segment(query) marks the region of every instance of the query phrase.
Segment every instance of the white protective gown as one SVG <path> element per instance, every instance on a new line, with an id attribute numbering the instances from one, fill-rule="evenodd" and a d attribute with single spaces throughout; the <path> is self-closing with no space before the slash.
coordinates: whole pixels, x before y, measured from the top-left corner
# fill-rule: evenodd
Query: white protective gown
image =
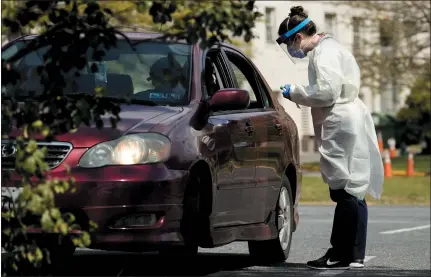
<path id="1" fill-rule="evenodd" d="M 308 55 L 310 59 L 308 71 L 309 75 L 309 85 L 305 86 L 296 84 L 291 86 L 290 96 L 292 101 L 298 104 L 311 107 L 315 135 L 321 157 L 320 162 L 321 172 L 323 179 L 332 190 L 344 189 L 350 194 L 364 200 L 367 190 L 375 199 L 380 199 L 383 189 L 384 174 L 382 160 L 379 150 L 375 128 L 371 115 L 362 101 L 358 98 L 360 85 L 360 70 L 353 56 L 349 51 L 330 36 L 325 35 Z"/>

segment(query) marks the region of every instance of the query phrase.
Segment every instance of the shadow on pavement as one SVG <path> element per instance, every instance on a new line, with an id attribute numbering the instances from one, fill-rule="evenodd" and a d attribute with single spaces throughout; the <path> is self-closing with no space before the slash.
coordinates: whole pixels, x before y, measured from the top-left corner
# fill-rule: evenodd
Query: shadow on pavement
<path id="1" fill-rule="evenodd" d="M 87 251 L 90 253 L 80 253 L 71 260 L 56 269 L 54 275 L 59 276 L 204 276 L 219 272 L 240 270 L 253 265 L 248 255 L 240 254 L 200 254 L 193 261 L 180 258 L 175 259 L 171 258 L 165 258 L 156 254 L 114 253 L 91 253 L 94 251 Z"/>
<path id="2" fill-rule="evenodd" d="M 284 263 L 265 266 L 254 264 L 249 255 L 245 254 L 207 253 L 199 254 L 197 258 L 191 260 L 167 258 L 154 254 L 88 251 L 78 251 L 78 253 L 70 260 L 55 269 L 52 273 L 53 276 L 162 276 L 204 276 L 221 277 L 225 276 L 254 277 L 269 277 L 302 276 L 300 277 L 337 275 L 340 276 L 375 277 L 398 276 L 430 276 L 430 270 L 403 270 L 381 267 L 371 267 L 362 269 L 343 271 L 328 271 L 312 270 L 308 268 L 303 264 L 295 263 Z"/>
<path id="3" fill-rule="evenodd" d="M 430 276 L 430 270 L 398 270 L 390 268 L 378 267 L 344 271 L 324 271 L 312 270 L 308 268 L 303 264 L 293 263 L 284 263 L 265 266 L 255 265 L 248 254 L 203 253 L 193 260 L 186 260 L 182 258 L 173 259 L 164 258 L 155 254 L 150 254 L 107 252 L 81 251 L 58 272 L 54 275 L 71 276 L 208 276 L 218 277 L 227 276 L 267 277 L 290 276 L 313 276 L 330 275 L 368 277 L 371 276 L 379 277 L 388 276 Z"/>

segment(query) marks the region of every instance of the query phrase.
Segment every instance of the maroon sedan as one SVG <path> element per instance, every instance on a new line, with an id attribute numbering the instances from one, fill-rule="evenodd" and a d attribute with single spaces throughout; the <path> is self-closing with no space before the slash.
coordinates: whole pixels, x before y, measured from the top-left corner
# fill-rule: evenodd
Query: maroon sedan
<path id="1" fill-rule="evenodd" d="M 67 174 L 64 165 L 68 165 L 76 182 L 76 192 L 56 198 L 58 204 L 63 210 L 73 212 L 84 230 L 91 219 L 99 226 L 92 239 L 91 248 L 141 251 L 156 250 L 165 253 L 196 253 L 199 247 L 209 248 L 224 245 L 236 241 L 248 241 L 251 255 L 259 259 L 284 260 L 288 257 L 292 235 L 298 223 L 297 209 L 302 177 L 299 166 L 298 135 L 296 125 L 273 96 L 270 88 L 257 68 L 243 53 L 231 45 L 223 44 L 207 49 L 181 42 L 168 42 L 157 39 L 158 34 L 126 33 L 135 46 L 135 50 L 124 40 L 120 40 L 116 48 L 110 49 L 102 62 L 89 61 L 75 81 L 77 85 L 66 89 L 66 93 L 93 93 L 96 86 L 105 86 L 105 96 L 131 99 L 131 104 L 122 104 L 121 120 L 117 129 L 82 126 L 77 132 L 57 136 L 55 142 L 38 142 L 48 149 L 48 161 L 52 178 L 65 178 Z M 33 73 L 46 49 L 41 48 L 37 53 L 30 53 L 17 64 L 18 69 L 26 73 L 27 79 L 15 89 L 15 94 L 27 97 L 25 91 L 40 91 L 40 81 Z M 2 48 L 2 58 L 7 58 L 26 45 L 34 36 L 26 36 L 10 42 Z M 8 141 L 2 141 L 2 169 L 13 169 L 14 151 L 6 146 Z M 95 75 L 89 68 L 95 63 L 100 70 Z M 20 130 L 15 130 L 10 137 L 18 136 Z M 2 190 L 2 197 L 11 197 Z M 2 186 L 14 187 L 13 182 Z M 107 116 L 105 124 L 110 125 Z"/>

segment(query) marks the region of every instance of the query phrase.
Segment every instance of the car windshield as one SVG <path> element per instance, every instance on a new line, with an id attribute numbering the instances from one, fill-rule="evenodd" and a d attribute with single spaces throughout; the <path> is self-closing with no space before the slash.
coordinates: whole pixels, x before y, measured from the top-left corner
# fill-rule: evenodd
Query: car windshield
<path id="1" fill-rule="evenodd" d="M 189 99 L 191 68 L 191 54 L 192 48 L 190 44 L 155 41 L 132 41 L 133 49 L 127 41 L 119 40 L 116 47 L 109 49 L 101 62 L 97 62 L 91 59 L 92 51 L 88 51 L 87 64 L 80 71 L 80 76 L 76 77 L 73 71 L 64 73 L 67 85 L 64 90 L 64 94 L 94 94 L 97 87 L 102 86 L 104 90 L 104 96 L 116 99 L 130 99 L 137 103 L 153 102 L 158 105 L 185 105 Z M 28 54 L 13 65 L 20 72 L 23 77 L 17 85 L 6 88 L 2 86 L 2 91 L 9 96 L 13 95 L 21 100 L 27 101 L 40 95 L 43 91 L 43 85 L 41 85 L 41 78 L 37 72 L 37 67 L 43 64 L 43 57 L 50 47 L 44 47 Z M 14 43 L 2 51 L 2 59 L 8 59 L 26 45 L 28 41 L 21 40 Z M 91 68 L 95 66 L 99 69 L 93 74 Z"/>

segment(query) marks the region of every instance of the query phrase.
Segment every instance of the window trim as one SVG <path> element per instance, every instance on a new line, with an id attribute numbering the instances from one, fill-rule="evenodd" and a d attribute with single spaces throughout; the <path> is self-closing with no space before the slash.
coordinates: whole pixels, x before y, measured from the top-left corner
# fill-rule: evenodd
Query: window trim
<path id="1" fill-rule="evenodd" d="M 201 64 L 201 73 L 200 71 L 201 79 L 201 88 L 203 99 L 206 101 L 210 99 L 209 95 L 207 95 L 207 91 L 205 89 L 205 76 L 206 72 L 205 71 L 206 59 L 209 54 L 215 53 L 215 60 L 212 60 L 212 61 L 216 67 L 216 70 L 218 71 L 219 76 L 222 83 L 223 87 L 225 87 L 230 84 L 229 80 L 226 77 L 226 73 L 224 68 L 223 61 L 221 56 L 221 52 L 219 48 L 212 48 L 205 50 L 202 55 Z M 218 67 L 217 69 L 217 65 L 220 65 L 220 70 Z M 228 84 L 224 84 L 224 81 L 228 82 L 226 83 Z"/>
<path id="2" fill-rule="evenodd" d="M 245 58 L 236 51 L 232 51 L 232 49 L 226 48 L 224 48 L 224 56 L 226 60 L 226 64 L 228 64 L 230 76 L 233 81 L 234 88 L 239 88 L 238 80 L 237 79 L 234 72 L 233 68 L 230 63 L 232 63 L 228 56 L 228 55 L 232 55 L 237 57 L 237 58 L 241 59 L 247 64 L 247 62 L 250 67 L 250 64 L 248 60 L 244 59 Z M 247 82 L 251 85 L 251 88 L 256 97 L 256 100 L 261 102 L 260 103 L 261 107 L 255 109 L 260 109 L 264 108 L 263 100 L 260 91 L 259 87 L 259 83 L 257 81 L 257 92 L 255 92 L 252 85 L 247 78 Z M 254 78 L 256 81 L 255 71 L 256 70 L 252 67 Z M 240 68 L 237 69 L 241 70 Z M 251 109 L 246 109 L 249 110 Z"/>
<path id="3" fill-rule="evenodd" d="M 268 85 L 266 81 L 259 71 L 256 67 L 253 67 L 255 71 L 255 75 L 257 76 L 259 86 L 260 86 L 261 91 L 260 92 L 262 98 L 262 92 L 264 93 L 267 98 L 268 102 L 268 106 L 263 108 L 268 111 L 270 111 L 275 110 L 275 106 L 272 100 L 271 95 L 272 91 L 273 91 Z"/>
<path id="4" fill-rule="evenodd" d="M 252 113 L 263 113 L 268 112 L 271 110 L 267 110 L 260 108 L 253 108 L 253 109 L 235 110 L 228 110 L 212 112 L 211 115 L 212 116 L 220 115 L 235 114 Z"/>
<path id="5" fill-rule="evenodd" d="M 245 55 L 236 49 L 232 47 L 227 46 L 223 46 L 223 50 L 224 58 L 229 62 L 226 52 L 233 53 L 231 54 L 236 55 L 249 65 L 248 66 L 252 68 L 254 77 L 258 88 L 258 95 L 262 104 L 263 108 L 255 108 L 257 109 L 261 109 L 266 111 L 270 111 L 275 110 L 275 106 L 271 98 L 270 94 L 262 76 L 259 71 L 250 59 Z M 229 70 L 232 80 L 234 75 L 233 70 L 229 63 Z M 266 106 L 262 93 L 264 94 L 268 100 L 268 106 Z"/>
<path id="6" fill-rule="evenodd" d="M 226 52 L 231 52 L 244 60 L 249 64 L 253 70 L 256 81 L 259 88 L 258 94 L 263 104 L 262 93 L 268 93 L 268 107 L 238 110 L 211 111 L 210 116 L 226 115 L 231 114 L 256 113 L 267 112 L 272 111 L 276 111 L 275 107 L 269 94 L 268 89 L 263 81 L 263 78 L 260 73 L 249 59 L 249 58 L 242 53 L 236 49 L 229 45 L 217 45 L 204 52 L 202 56 L 202 60 L 201 64 L 204 65 L 204 60 L 209 50 L 214 49 L 217 51 L 220 51 L 219 61 L 222 68 L 221 73 L 223 74 L 222 78 L 225 78 L 228 85 L 226 88 L 236 88 L 233 70 L 230 65 Z M 201 75 L 202 77 L 205 75 Z"/>

